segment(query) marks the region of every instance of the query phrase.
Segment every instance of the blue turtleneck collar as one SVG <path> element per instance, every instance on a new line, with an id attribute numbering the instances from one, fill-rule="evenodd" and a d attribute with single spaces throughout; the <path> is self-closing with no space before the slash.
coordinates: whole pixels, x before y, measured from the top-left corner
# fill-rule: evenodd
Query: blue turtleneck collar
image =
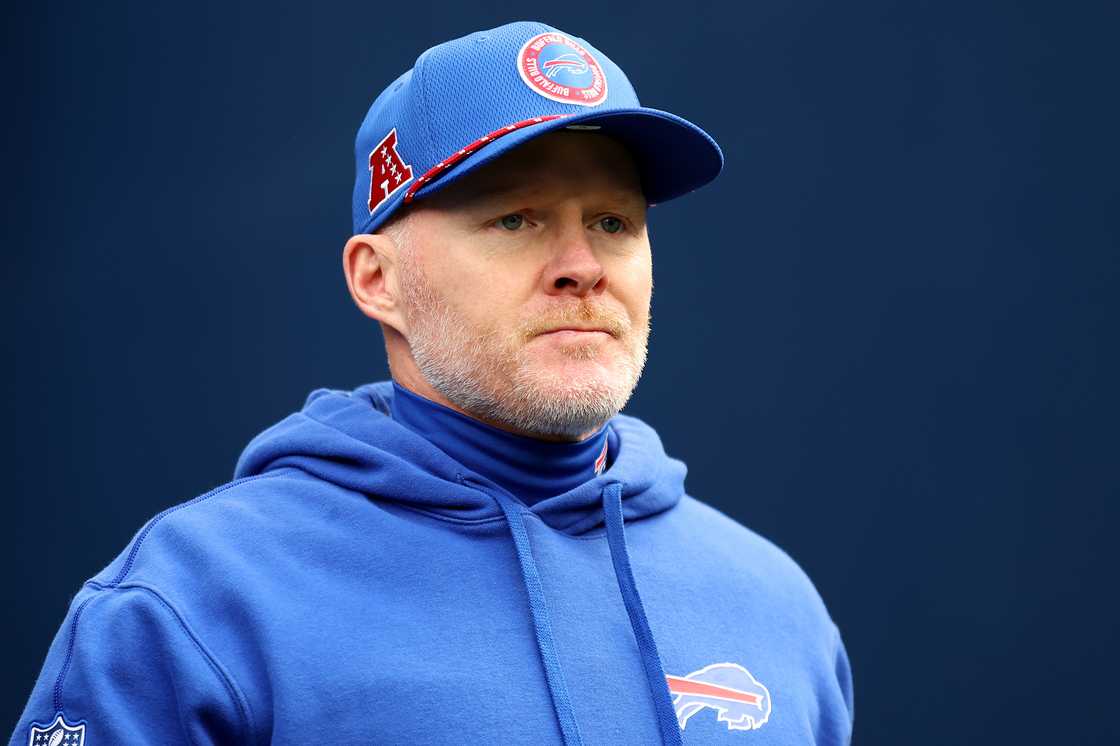
<path id="1" fill-rule="evenodd" d="M 597 476 L 596 465 L 601 461 L 600 473 L 618 451 L 617 436 L 608 424 L 581 442 L 551 442 L 513 434 L 484 423 L 413 393 L 394 382 L 390 406 L 393 419 L 426 439 L 460 464 L 504 488 L 530 506 L 546 498 L 564 493 Z"/>

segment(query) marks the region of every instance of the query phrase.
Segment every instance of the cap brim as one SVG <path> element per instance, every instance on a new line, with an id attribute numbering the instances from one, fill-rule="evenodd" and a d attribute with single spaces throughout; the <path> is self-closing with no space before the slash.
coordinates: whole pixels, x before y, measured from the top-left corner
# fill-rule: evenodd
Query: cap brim
<path id="1" fill-rule="evenodd" d="M 600 127 L 597 131 L 612 136 L 629 149 L 638 167 L 644 195 L 651 205 L 667 201 L 691 192 L 713 180 L 720 172 L 724 162 L 722 152 L 713 138 L 701 128 L 678 116 L 652 108 L 641 107 L 584 113 L 546 121 L 511 132 L 483 146 L 450 168 L 437 179 L 416 191 L 413 200 L 422 200 L 424 196 L 440 189 L 531 139 L 552 131 L 564 129 L 575 125 Z"/>

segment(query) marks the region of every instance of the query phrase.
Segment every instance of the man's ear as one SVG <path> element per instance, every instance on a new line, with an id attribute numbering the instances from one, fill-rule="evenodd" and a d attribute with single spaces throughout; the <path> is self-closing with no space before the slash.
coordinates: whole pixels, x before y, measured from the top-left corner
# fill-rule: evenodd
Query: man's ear
<path id="1" fill-rule="evenodd" d="M 397 270 L 398 249 L 392 238 L 386 234 L 359 234 L 351 237 L 345 245 L 343 253 L 343 267 L 349 291 L 354 302 L 365 315 L 391 327 L 404 336 L 407 332 L 404 310 L 401 306 Z"/>

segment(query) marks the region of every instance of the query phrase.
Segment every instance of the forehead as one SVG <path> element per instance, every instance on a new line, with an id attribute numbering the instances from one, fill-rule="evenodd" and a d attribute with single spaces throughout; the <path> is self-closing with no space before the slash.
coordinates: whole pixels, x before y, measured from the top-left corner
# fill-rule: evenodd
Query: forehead
<path id="1" fill-rule="evenodd" d="M 624 146 L 608 136 L 599 133 L 556 131 L 535 138 L 446 186 L 418 204 L 428 203 L 431 207 L 449 208 L 502 201 L 508 198 L 532 194 L 543 195 L 576 192 L 597 197 L 610 196 L 614 199 L 645 203 L 638 170 L 633 158 Z"/>

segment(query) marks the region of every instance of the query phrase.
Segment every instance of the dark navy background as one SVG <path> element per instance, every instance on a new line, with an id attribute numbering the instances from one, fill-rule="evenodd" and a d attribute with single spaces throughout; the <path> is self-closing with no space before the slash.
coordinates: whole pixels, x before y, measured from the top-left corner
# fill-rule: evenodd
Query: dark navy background
<path id="1" fill-rule="evenodd" d="M 593 42 L 627 70 L 646 104 L 674 111 L 705 126 L 724 146 L 728 166 L 715 185 L 652 211 L 656 286 L 651 361 L 629 411 L 656 425 L 671 452 L 690 463 L 689 491 L 782 545 L 809 571 L 843 632 L 855 671 L 857 744 L 1116 743 L 1118 444 L 1118 195 L 1116 3 L 765 1 L 740 4 L 563 3 L 546 5 L 321 2 L 314 10 L 271 3 L 27 3 L 9 12 L 6 25 L 5 258 L 2 295 L 7 347 L 4 445 L 7 593 L 0 723 L 14 724 L 73 592 L 117 553 L 148 517 L 230 478 L 238 452 L 253 434 L 297 407 L 315 387 L 349 388 L 387 375 L 379 333 L 347 296 L 339 256 L 349 232 L 353 134 L 371 99 L 431 43 L 532 15 Z M 463 86 L 486 86 L 464 69 Z"/>

